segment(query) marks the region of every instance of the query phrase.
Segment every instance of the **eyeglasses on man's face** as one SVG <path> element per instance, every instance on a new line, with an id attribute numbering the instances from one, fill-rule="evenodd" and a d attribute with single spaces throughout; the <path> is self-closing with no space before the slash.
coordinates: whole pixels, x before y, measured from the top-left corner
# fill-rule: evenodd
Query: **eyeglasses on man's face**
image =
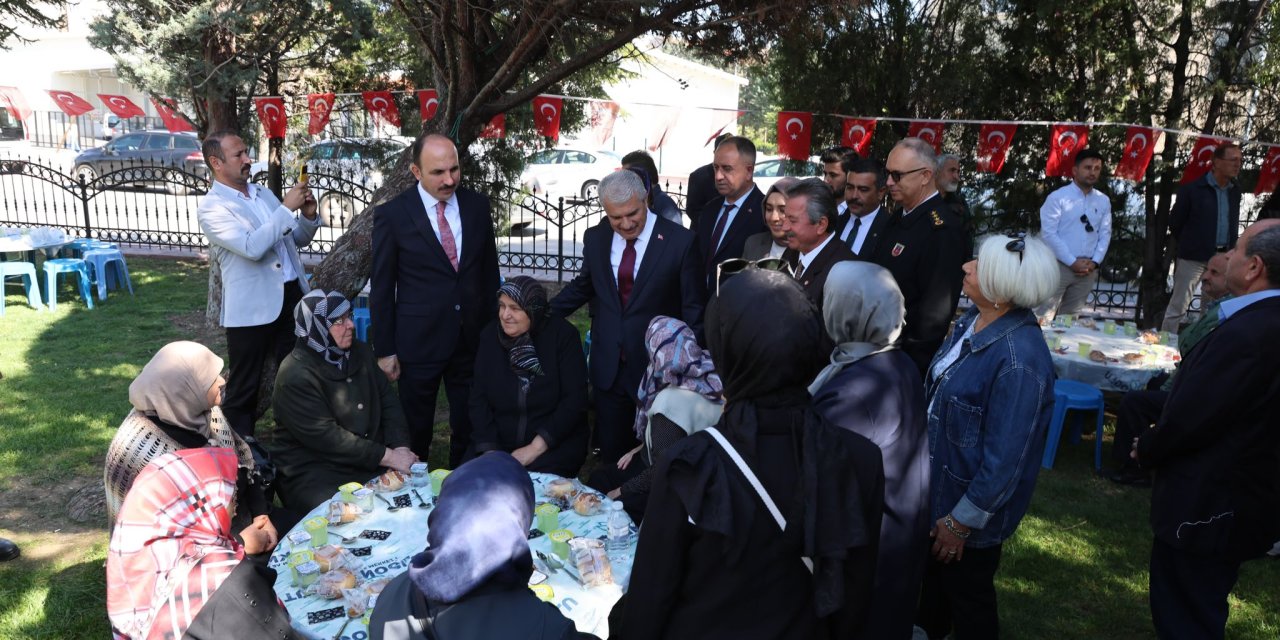
<path id="1" fill-rule="evenodd" d="M 912 174 L 925 170 L 928 167 L 921 167 L 907 171 L 896 171 L 892 170 L 886 171 L 887 176 L 896 183 L 900 183 L 903 177 Z"/>

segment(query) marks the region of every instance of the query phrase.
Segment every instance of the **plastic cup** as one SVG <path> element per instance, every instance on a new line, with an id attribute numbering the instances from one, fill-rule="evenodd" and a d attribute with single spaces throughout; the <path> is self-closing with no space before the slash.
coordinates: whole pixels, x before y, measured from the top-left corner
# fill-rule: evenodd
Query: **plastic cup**
<path id="1" fill-rule="evenodd" d="M 1070 314 L 1066 314 L 1057 317 L 1062 321 L 1063 326 L 1069 328 L 1073 326 L 1074 321 L 1074 317 Z"/>
<path id="2" fill-rule="evenodd" d="M 428 468 L 427 462 L 417 462 L 410 465 L 411 483 L 412 487 L 421 488 L 429 485 Z"/>
<path id="3" fill-rule="evenodd" d="M 1116 334 L 1117 328 L 1116 321 L 1109 319 L 1105 321 L 1103 330 L 1105 334 L 1113 335 Z"/>
<path id="4" fill-rule="evenodd" d="M 446 469 L 437 469 L 429 473 L 430 478 L 431 488 L 434 495 L 438 497 L 441 491 L 442 484 L 451 471 Z"/>
<path id="5" fill-rule="evenodd" d="M 536 585 L 531 585 L 530 588 L 540 601 L 551 602 L 554 598 L 554 590 L 550 585 L 544 584 L 538 584 Z"/>
<path id="6" fill-rule="evenodd" d="M 570 557 L 570 552 L 569 541 L 575 536 L 571 531 L 563 529 L 559 529 L 550 532 L 547 536 L 551 543 L 553 553 L 562 559 L 567 561 Z"/>
<path id="7" fill-rule="evenodd" d="M 1124 329 L 1125 335 L 1129 337 L 1136 337 L 1138 333 L 1138 327 L 1134 324 L 1125 324 Z"/>
<path id="8" fill-rule="evenodd" d="M 1084 358 L 1088 358 L 1092 350 L 1093 346 L 1091 343 L 1085 342 L 1080 342 L 1078 345 L 1078 354 Z"/>
<path id="9" fill-rule="evenodd" d="M 548 503 L 544 503 L 537 506 L 535 510 L 537 528 L 545 533 L 548 533 L 559 529 L 559 508 L 555 505 Z"/>
<path id="10" fill-rule="evenodd" d="M 354 502 L 354 492 L 363 488 L 362 484 L 354 482 L 350 482 L 340 486 L 339 489 L 341 500 L 348 503 Z"/>
<path id="11" fill-rule="evenodd" d="M 308 519 L 304 523 L 304 529 L 311 537 L 311 545 L 314 547 L 320 547 L 328 544 L 328 520 L 324 517 L 319 516 Z"/>
<path id="12" fill-rule="evenodd" d="M 1170 333 L 1167 331 L 1159 331 L 1159 344 L 1164 345 L 1168 345 L 1170 341 Z"/>
<path id="13" fill-rule="evenodd" d="M 353 492 L 353 502 L 365 513 L 371 513 L 373 510 L 373 499 L 374 491 L 371 489 L 363 487 Z"/>
<path id="14" fill-rule="evenodd" d="M 1056 335 L 1050 335 L 1046 337 L 1046 342 L 1049 349 L 1054 350 L 1059 348 L 1061 340 L 1060 336 Z"/>

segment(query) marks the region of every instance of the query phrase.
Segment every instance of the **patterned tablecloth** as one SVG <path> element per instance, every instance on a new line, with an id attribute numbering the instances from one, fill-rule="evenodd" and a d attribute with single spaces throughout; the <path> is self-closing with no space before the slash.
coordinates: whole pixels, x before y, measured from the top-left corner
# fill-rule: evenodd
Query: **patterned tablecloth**
<path id="1" fill-rule="evenodd" d="M 394 503 L 410 505 L 393 512 L 375 497 L 375 511 L 354 522 L 330 527 L 329 543 L 343 546 L 357 555 L 363 566 L 356 573 L 361 582 L 394 577 L 407 570 L 411 557 L 426 548 L 429 508 L 419 508 L 407 484 L 403 490 L 383 495 Z M 334 639 L 347 620 L 342 599 L 330 600 L 307 594 L 293 584 L 287 556 L 293 551 L 287 535 L 305 530 L 303 522 L 312 517 L 326 514 L 329 506 L 327 501 L 306 515 L 294 529 L 282 537 L 270 560 L 270 566 L 278 572 L 275 590 L 291 616 L 293 627 L 310 638 Z M 581 630 L 605 639 L 609 636 L 607 616 L 629 582 L 632 561 L 612 561 L 615 584 L 587 589 L 562 570 L 550 573 L 545 583 L 554 589 L 553 604 Z M 611 500 L 602 496 L 602 507 L 598 515 L 584 517 L 570 510 L 560 512 L 559 525 L 578 536 L 604 539 L 607 533 L 607 514 Z M 369 632 L 361 619 L 355 618 L 347 624 L 340 637 L 344 640 L 366 640 Z M 546 501 L 544 487 L 559 476 L 530 472 L 537 503 Z M 551 556 L 551 543 L 545 534 L 529 540 L 531 549 Z M 358 539 L 355 543 L 344 546 L 333 532 Z M 432 501 L 430 486 L 417 490 L 428 502 Z M 541 561 L 535 559 L 535 568 L 547 572 Z M 634 558 L 634 536 L 629 557 Z"/>
<path id="2" fill-rule="evenodd" d="M 1170 334 L 1168 345 L 1143 343 L 1136 337 L 1126 335 L 1123 326 L 1118 326 L 1114 334 L 1105 333 L 1103 321 L 1099 320 L 1093 329 L 1075 322 L 1071 327 L 1054 326 L 1044 328 L 1044 333 L 1052 348 L 1053 337 L 1057 337 L 1061 347 L 1051 352 L 1058 378 L 1082 382 L 1104 390 L 1123 392 L 1144 389 L 1149 381 L 1161 372 L 1172 372 L 1179 359 L 1176 335 Z M 1098 362 L 1079 354 L 1079 345 L 1083 342 L 1089 343 L 1092 351 L 1101 351 L 1108 359 L 1104 362 Z M 1133 353 L 1143 354 L 1143 358 L 1137 362 L 1126 362 L 1125 355 Z"/>

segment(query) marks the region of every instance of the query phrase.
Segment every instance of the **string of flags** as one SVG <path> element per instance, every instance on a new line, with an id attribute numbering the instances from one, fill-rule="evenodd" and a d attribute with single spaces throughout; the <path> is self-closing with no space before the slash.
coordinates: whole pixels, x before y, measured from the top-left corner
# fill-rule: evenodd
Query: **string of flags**
<path id="1" fill-rule="evenodd" d="M 1047 176 L 1070 177 L 1076 154 L 1087 147 L 1091 126 L 1127 126 L 1122 156 L 1112 171 L 1117 178 L 1138 182 L 1144 177 L 1162 134 L 1197 135 L 1179 183 L 1185 184 L 1200 178 L 1210 171 L 1214 150 L 1231 138 L 1124 123 L 1059 123 L 1032 121 L 921 120 L 892 117 L 861 117 L 787 110 L 777 112 L 776 139 L 780 156 L 800 160 L 810 158 L 814 115 L 837 117 L 841 122 L 841 143 L 866 157 L 879 121 L 908 121 L 908 136 L 921 138 L 941 154 L 944 136 L 949 125 L 979 125 L 975 167 L 978 172 L 1000 173 L 1019 126 L 1049 126 L 1049 136 L 1045 172 Z M 536 132 L 552 140 L 558 140 L 564 99 L 588 102 L 588 120 L 600 145 L 610 136 L 621 107 L 613 101 L 548 94 L 535 97 L 531 102 Z M 376 121 L 394 127 L 401 127 L 400 111 L 395 94 L 414 93 L 423 122 L 436 117 L 440 101 L 436 88 L 411 91 L 376 90 L 344 95 L 359 95 L 364 107 Z M 287 127 L 287 110 L 284 96 L 253 97 L 253 106 L 269 138 L 285 138 Z M 314 93 L 306 95 L 308 135 L 319 135 L 329 123 L 338 93 Z M 1274 193 L 1280 186 L 1280 145 L 1268 144 L 1260 169 L 1254 194 Z M 194 131 L 194 127 L 172 99 L 152 96 L 151 100 L 166 129 L 173 131 Z M 69 91 L 47 90 L 56 105 L 71 118 L 95 110 L 93 104 Z M 145 117 L 145 111 L 124 95 L 96 94 L 103 106 L 121 118 Z M 21 92 L 13 87 L 0 87 L 0 101 L 21 121 L 33 113 Z M 647 105 L 665 109 L 658 131 L 651 138 L 651 151 L 661 147 L 678 118 L 681 110 L 665 105 Z M 706 140 L 708 144 L 748 111 L 742 110 L 709 109 L 719 114 L 719 129 Z M 497 114 L 486 125 L 479 137 L 494 139 L 506 136 L 505 114 Z"/>

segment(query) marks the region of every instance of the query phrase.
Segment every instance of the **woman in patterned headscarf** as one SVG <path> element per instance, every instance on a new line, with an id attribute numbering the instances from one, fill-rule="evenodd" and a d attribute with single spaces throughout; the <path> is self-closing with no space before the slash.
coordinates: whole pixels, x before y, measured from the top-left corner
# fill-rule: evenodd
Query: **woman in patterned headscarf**
<path id="1" fill-rule="evenodd" d="M 297 345 L 280 367 L 274 388 L 273 405 L 277 426 L 272 452 L 279 470 L 279 491 L 287 507 L 305 513 L 331 496 L 339 485 L 352 481 L 365 482 L 388 467 L 406 473 L 417 458 L 409 449 L 408 428 L 397 395 L 391 390 L 387 378 L 377 366 L 371 347 L 355 339 L 349 303 L 341 293 L 312 290 L 301 299 L 294 312 Z"/>
<path id="2" fill-rule="evenodd" d="M 586 365 L 578 332 L 566 319 L 550 316 L 546 292 L 542 285 L 525 275 L 508 279 L 498 291 L 498 318 L 480 333 L 470 407 L 473 426 L 472 442 L 475 455 L 494 450 L 510 452 L 526 469 L 571 477 L 577 474 L 585 458 L 588 436 L 586 425 Z"/>

